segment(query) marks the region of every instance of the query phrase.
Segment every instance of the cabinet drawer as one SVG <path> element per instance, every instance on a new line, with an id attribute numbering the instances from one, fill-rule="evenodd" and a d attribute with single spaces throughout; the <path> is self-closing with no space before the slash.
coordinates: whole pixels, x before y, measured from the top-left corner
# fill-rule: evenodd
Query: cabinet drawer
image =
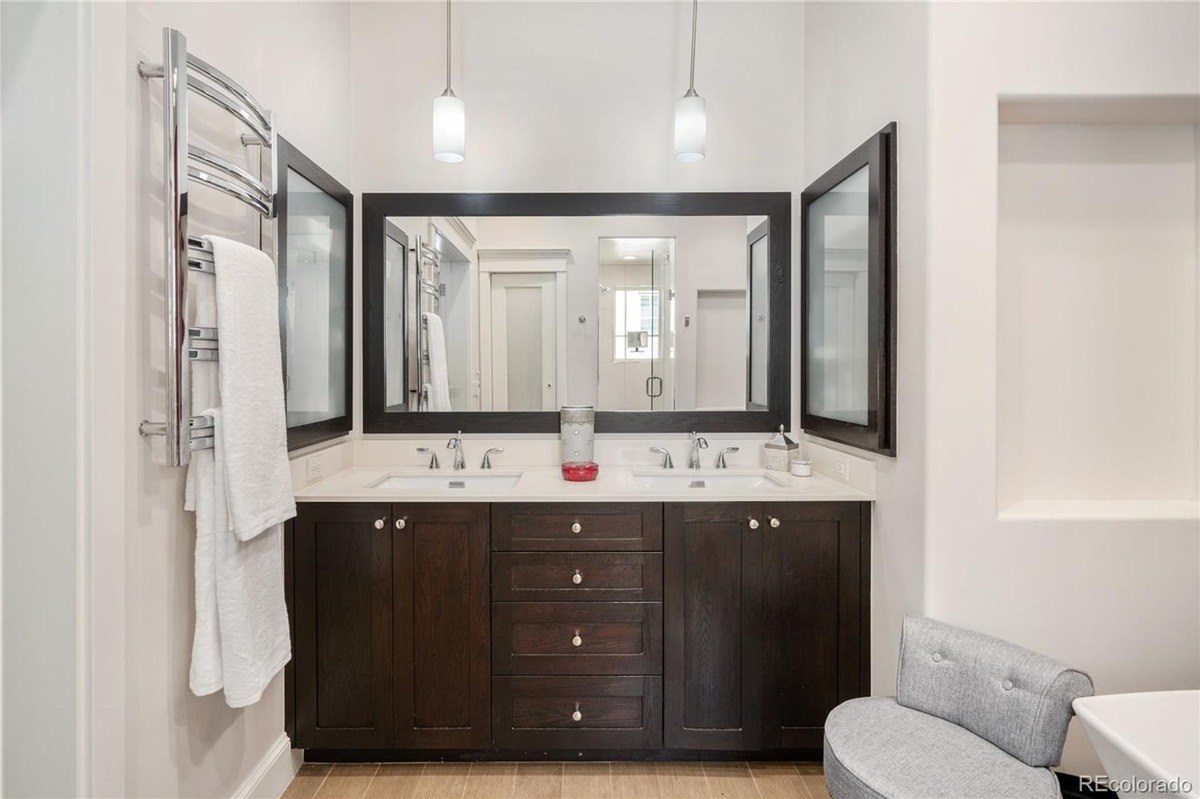
<path id="1" fill-rule="evenodd" d="M 587 749 L 660 748 L 662 744 L 662 677 L 543 677 L 493 677 L 493 730 L 495 746 L 504 749 Z"/>
<path id="2" fill-rule="evenodd" d="M 662 674 L 662 605 L 658 603 L 565 603 L 493 603 L 493 635 L 492 666 L 494 674 L 568 674 L 583 675 L 622 674 L 627 675 Z"/>
<path id="3" fill-rule="evenodd" d="M 658 553 L 587 553 L 558 552 L 554 553 L 497 553 L 492 555 L 493 601 L 660 601 L 662 597 L 662 555 Z"/>
<path id="4" fill-rule="evenodd" d="M 492 505 L 492 548 L 497 551 L 662 551 L 662 505 L 655 503 L 517 503 Z"/>

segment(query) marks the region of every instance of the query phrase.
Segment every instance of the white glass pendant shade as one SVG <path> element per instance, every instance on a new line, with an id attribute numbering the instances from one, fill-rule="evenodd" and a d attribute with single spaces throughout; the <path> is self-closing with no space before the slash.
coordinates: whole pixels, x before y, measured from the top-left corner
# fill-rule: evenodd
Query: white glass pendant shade
<path id="1" fill-rule="evenodd" d="M 683 163 L 693 163 L 703 160 L 705 156 L 706 132 L 706 104 L 704 99 L 693 91 L 689 92 L 675 103 L 674 131 L 675 159 Z"/>
<path id="2" fill-rule="evenodd" d="M 433 107 L 433 134 L 434 160 L 445 163 L 461 163 L 465 156 L 465 104 L 463 100 L 448 91 L 434 99 Z"/>

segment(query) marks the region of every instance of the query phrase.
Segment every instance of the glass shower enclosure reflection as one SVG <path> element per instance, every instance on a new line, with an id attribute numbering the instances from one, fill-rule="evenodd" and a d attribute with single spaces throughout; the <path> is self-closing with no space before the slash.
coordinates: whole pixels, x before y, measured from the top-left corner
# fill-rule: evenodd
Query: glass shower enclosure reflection
<path id="1" fill-rule="evenodd" d="M 675 409 L 676 382 L 675 377 L 676 350 L 674 240 L 669 238 L 607 238 L 600 241 L 600 322 L 601 328 L 599 406 L 607 410 L 651 411 Z"/>

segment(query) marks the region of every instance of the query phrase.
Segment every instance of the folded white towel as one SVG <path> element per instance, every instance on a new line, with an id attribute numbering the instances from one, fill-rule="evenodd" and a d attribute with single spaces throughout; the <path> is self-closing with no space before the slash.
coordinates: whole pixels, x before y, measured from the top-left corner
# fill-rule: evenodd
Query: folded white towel
<path id="1" fill-rule="evenodd" d="M 240 531 L 233 528 L 229 491 L 230 431 L 221 403 L 230 393 L 245 396 L 244 386 L 229 382 L 243 377 L 229 377 L 223 363 L 235 337 L 221 343 L 220 362 L 191 362 L 192 415 L 212 417 L 214 424 L 214 448 L 193 452 L 186 480 L 185 508 L 196 512 L 195 587 L 196 619 L 189 684 L 195 695 L 205 695 L 224 689 L 226 703 L 233 708 L 256 703 L 270 680 L 290 660 L 290 644 L 283 583 L 282 524 L 275 523 L 256 528 L 256 521 Z M 195 308 L 193 325 L 218 327 L 222 339 L 226 338 L 226 323 L 245 331 L 246 318 L 239 307 L 223 316 L 218 311 L 217 288 L 211 280 L 197 279 L 192 286 Z M 275 357 L 273 370 L 264 370 L 268 377 L 276 376 L 282 431 L 282 397 L 277 326 L 272 325 Z M 275 320 L 274 270 L 271 266 L 270 317 Z M 252 506 L 269 519 L 269 502 Z M 226 269 L 239 269 L 239 264 L 225 258 Z M 295 515 L 288 477 L 287 499 Z M 284 440 L 282 464 L 287 469 L 286 444 Z"/>
<path id="2" fill-rule="evenodd" d="M 228 239 L 209 235 L 214 254 L 221 404 L 224 420 L 224 468 L 230 530 L 244 542 L 296 515 L 287 450 L 276 271 L 270 258 L 260 250 Z"/>
<path id="3" fill-rule="evenodd" d="M 446 347 L 442 320 L 437 314 L 431 313 L 422 314 L 426 327 L 426 346 L 429 362 L 429 395 L 427 411 L 452 411 L 450 398 Z"/>

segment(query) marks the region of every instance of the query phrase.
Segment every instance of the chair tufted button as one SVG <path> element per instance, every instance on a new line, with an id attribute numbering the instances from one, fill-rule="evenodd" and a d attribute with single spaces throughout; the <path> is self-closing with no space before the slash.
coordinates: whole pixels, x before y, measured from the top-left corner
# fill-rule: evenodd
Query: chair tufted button
<path id="1" fill-rule="evenodd" d="M 1002 682 L 1002 686 L 1005 691 L 1009 691 L 1014 687 L 1012 681 L 1006 680 Z"/>
<path id="2" fill-rule="evenodd" d="M 941 662 L 942 658 L 941 654 L 936 652 L 931 655 L 933 662 Z"/>

